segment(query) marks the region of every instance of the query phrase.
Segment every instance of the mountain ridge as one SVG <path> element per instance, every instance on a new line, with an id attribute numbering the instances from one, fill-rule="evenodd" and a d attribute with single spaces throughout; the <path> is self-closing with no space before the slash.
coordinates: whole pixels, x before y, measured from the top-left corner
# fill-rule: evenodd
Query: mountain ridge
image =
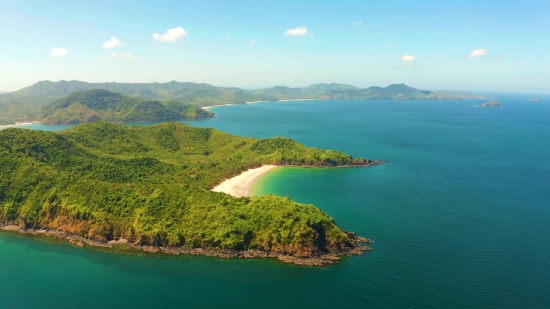
<path id="1" fill-rule="evenodd" d="M 73 92 L 67 96 L 56 100 L 42 107 L 42 122 L 46 124 L 64 124 L 101 121 L 118 122 L 159 121 L 166 121 L 184 119 L 200 119 L 213 117 L 213 114 L 197 106 L 193 106 L 171 101 L 165 103 L 155 100 L 146 100 L 130 97 L 123 94 L 106 90 L 96 89 L 78 92 Z"/>

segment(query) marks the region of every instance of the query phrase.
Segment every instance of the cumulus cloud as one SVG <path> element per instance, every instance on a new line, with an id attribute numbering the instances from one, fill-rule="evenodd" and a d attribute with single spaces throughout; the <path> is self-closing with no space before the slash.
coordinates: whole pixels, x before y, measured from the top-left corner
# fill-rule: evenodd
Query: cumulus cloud
<path id="1" fill-rule="evenodd" d="M 471 51 L 468 57 L 471 59 L 481 57 L 487 54 L 487 50 L 483 49 L 479 49 Z"/>
<path id="2" fill-rule="evenodd" d="M 497 54 L 498 55 L 494 55 L 493 58 L 493 60 L 498 60 L 496 61 L 501 60 L 502 60 L 501 56 Z"/>
<path id="3" fill-rule="evenodd" d="M 415 61 L 416 59 L 416 57 L 411 55 L 407 55 L 407 54 L 400 58 L 401 61 L 410 62 Z"/>
<path id="4" fill-rule="evenodd" d="M 62 57 L 66 55 L 67 55 L 67 50 L 63 48 L 53 48 L 51 52 L 51 56 L 54 57 L 59 58 L 57 57 Z"/>
<path id="5" fill-rule="evenodd" d="M 165 42 L 173 42 L 177 40 L 182 39 L 186 36 L 188 36 L 188 32 L 182 28 L 181 27 L 177 27 L 177 28 L 168 29 L 165 33 L 161 35 L 157 33 L 153 34 L 153 38 L 158 41 Z"/>
<path id="6" fill-rule="evenodd" d="M 255 39 L 253 39 L 250 41 L 250 45 L 256 45 L 256 43 L 257 43 Z"/>
<path id="7" fill-rule="evenodd" d="M 358 21 L 353 21 L 353 25 L 356 27 L 361 27 L 363 22 L 364 21 L 360 20 Z"/>
<path id="8" fill-rule="evenodd" d="M 102 46 L 103 48 L 108 49 L 116 47 L 121 45 L 122 44 L 119 40 L 114 37 L 111 38 L 111 39 L 103 43 Z"/>
<path id="9" fill-rule="evenodd" d="M 289 36 L 305 36 L 307 33 L 307 28 L 304 26 L 300 26 L 302 27 L 293 28 L 288 30 L 284 32 L 284 35 Z"/>
<path id="10" fill-rule="evenodd" d="M 127 53 L 112 53 L 111 56 L 113 58 L 122 58 L 127 59 L 136 60 L 137 58 L 131 54 Z"/>

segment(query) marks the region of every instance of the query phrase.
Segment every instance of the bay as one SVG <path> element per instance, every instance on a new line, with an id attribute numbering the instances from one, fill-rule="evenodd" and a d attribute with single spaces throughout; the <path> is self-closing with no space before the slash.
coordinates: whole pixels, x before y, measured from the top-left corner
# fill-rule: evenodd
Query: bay
<path id="1" fill-rule="evenodd" d="M 232 134 L 257 137 L 287 136 L 308 146 L 342 150 L 354 156 L 387 161 L 386 165 L 369 168 L 329 169 L 280 168 L 263 176 L 253 187 L 255 194 L 278 194 L 299 202 L 314 204 L 332 217 L 341 228 L 375 240 L 373 250 L 365 255 L 347 258 L 339 265 L 321 268 L 298 267 L 269 260 L 223 260 L 199 257 L 168 258 L 127 256 L 84 250 L 62 244 L 42 241 L 0 232 L 0 308 L 107 308 L 196 307 L 335 308 L 550 308 L 550 177 L 550 104 L 526 102 L 522 96 L 500 95 L 501 108 L 481 108 L 478 101 L 301 101 L 215 107 L 216 118 L 189 122 L 192 126 L 213 127 Z M 33 125 L 33 129 L 58 130 L 69 127 Z"/>

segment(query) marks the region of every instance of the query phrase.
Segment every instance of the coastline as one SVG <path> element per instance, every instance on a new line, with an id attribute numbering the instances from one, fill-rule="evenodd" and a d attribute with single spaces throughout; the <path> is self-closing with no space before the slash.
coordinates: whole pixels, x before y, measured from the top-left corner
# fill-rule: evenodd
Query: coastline
<path id="1" fill-rule="evenodd" d="M 32 122 L 22 122 L 24 123 L 20 123 L 8 125 L 0 125 L 0 129 L 3 129 L 13 127 L 26 126 L 36 124 Z"/>
<path id="2" fill-rule="evenodd" d="M 278 167 L 274 165 L 264 165 L 264 166 L 257 168 L 250 169 L 234 177 L 225 180 L 212 189 L 212 191 L 217 192 L 222 192 L 231 195 L 235 197 L 244 197 L 249 195 L 249 189 L 258 178 L 264 174 Z"/>
<path id="3" fill-rule="evenodd" d="M 39 237 L 44 237 L 63 240 L 77 247 L 95 250 L 105 250 L 109 252 L 135 255 L 150 254 L 160 254 L 177 256 L 180 255 L 196 255 L 228 259 L 239 258 L 245 258 L 249 259 L 260 258 L 273 258 L 285 263 L 293 264 L 303 266 L 322 266 L 334 264 L 340 261 L 342 256 L 347 256 L 360 255 L 372 250 L 366 244 L 374 242 L 366 238 L 360 237 L 353 233 L 344 232 L 349 236 L 351 247 L 346 247 L 334 252 L 330 252 L 302 257 L 289 255 L 279 252 L 269 252 L 253 250 L 216 249 L 202 248 L 180 247 L 143 246 L 132 243 L 126 239 L 118 239 L 105 242 L 90 239 L 77 235 L 70 234 L 59 230 L 41 229 L 25 229 L 15 225 L 0 225 L 0 230 L 10 233 L 17 233 L 24 236 Z"/>
<path id="4" fill-rule="evenodd" d="M 244 106 L 245 105 L 250 104 L 264 103 L 277 102 L 299 101 L 303 101 L 318 100 L 320 99 L 284 99 L 286 100 L 268 101 L 257 101 L 245 102 Z M 211 108 L 223 106 L 241 105 L 243 104 L 224 104 L 220 105 L 206 106 L 200 107 L 206 110 L 210 109 Z"/>

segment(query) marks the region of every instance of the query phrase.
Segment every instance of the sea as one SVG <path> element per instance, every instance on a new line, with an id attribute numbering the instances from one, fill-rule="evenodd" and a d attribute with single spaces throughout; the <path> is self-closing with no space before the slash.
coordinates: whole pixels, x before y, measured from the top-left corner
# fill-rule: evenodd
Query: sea
<path id="1" fill-rule="evenodd" d="M 190 256 L 175 257 L 122 255 L 81 249 L 58 241 L 36 239 L 4 232 L 0 233 L 0 309 L 34 308 L 321 308 L 550 308 L 550 97 L 543 97 L 541 102 L 528 102 L 526 95 L 496 94 L 503 107 L 479 107 L 480 100 L 444 101 L 290 101 L 214 107 L 217 118 L 188 122 L 191 126 L 212 127 L 232 134 L 259 138 L 285 136 L 311 147 L 341 150 L 354 156 L 386 161 L 385 165 L 366 168 L 329 169 L 279 168 L 262 176 L 251 189 L 255 195 L 277 194 L 301 203 L 313 204 L 332 217 L 341 228 L 373 240 L 372 251 L 360 256 L 346 257 L 339 264 L 326 267 L 295 266 L 268 259 L 232 260 Z M 71 126 L 45 126 L 36 124 L 24 128 L 57 131 Z"/>

